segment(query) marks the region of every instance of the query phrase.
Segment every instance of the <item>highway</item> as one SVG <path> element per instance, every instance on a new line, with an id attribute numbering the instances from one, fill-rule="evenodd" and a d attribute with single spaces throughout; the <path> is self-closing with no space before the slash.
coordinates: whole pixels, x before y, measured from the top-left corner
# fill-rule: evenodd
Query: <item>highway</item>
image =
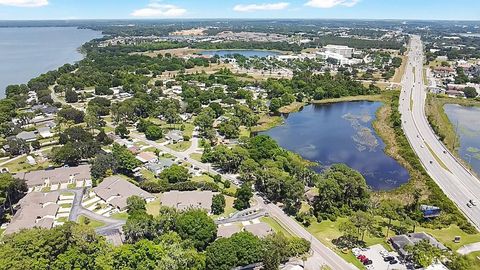
<path id="1" fill-rule="evenodd" d="M 400 97 L 400 105 L 399 109 L 402 115 L 402 127 L 412 147 L 421 161 L 428 173 L 444 192 L 459 208 L 478 230 L 480 227 L 480 205 L 470 207 L 466 206 L 469 200 L 480 201 L 480 183 L 478 179 L 454 157 L 438 138 L 430 126 L 427 119 L 425 111 L 425 107 L 427 91 L 423 81 L 423 46 L 419 36 L 411 36 L 411 40 L 408 53 L 408 61 L 402 81 L 402 91 Z"/>

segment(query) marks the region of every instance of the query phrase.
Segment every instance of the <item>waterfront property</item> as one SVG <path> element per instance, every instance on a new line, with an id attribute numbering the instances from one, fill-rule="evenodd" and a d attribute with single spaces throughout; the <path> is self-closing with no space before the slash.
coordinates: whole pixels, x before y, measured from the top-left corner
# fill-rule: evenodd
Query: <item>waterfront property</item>
<path id="1" fill-rule="evenodd" d="M 367 184 L 375 190 L 388 190 L 399 186 L 408 181 L 409 177 L 408 171 L 392 158 L 384 153 L 385 144 L 375 132 L 372 126 L 376 111 L 383 103 L 377 102 L 359 101 L 361 102 L 346 102 L 307 106 L 298 113 L 293 113 L 285 116 L 285 124 L 261 133 L 271 136 L 284 148 L 297 153 L 304 158 L 318 163 L 319 166 L 312 168 L 319 172 L 331 165 L 337 163 L 344 163 L 357 170 L 365 177 Z"/>

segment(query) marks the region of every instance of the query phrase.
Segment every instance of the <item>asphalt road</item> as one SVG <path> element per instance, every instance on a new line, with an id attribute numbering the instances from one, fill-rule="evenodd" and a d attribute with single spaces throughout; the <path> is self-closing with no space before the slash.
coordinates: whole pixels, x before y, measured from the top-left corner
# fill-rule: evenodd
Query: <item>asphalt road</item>
<path id="1" fill-rule="evenodd" d="M 334 270 L 341 270 L 358 269 L 352 264 L 347 262 L 317 239 L 291 217 L 284 213 L 278 206 L 271 204 L 263 204 L 263 199 L 258 196 L 255 196 L 255 200 L 264 205 L 263 207 L 269 215 L 276 219 L 279 223 L 294 235 L 301 237 L 311 242 L 311 248 L 313 252 L 312 256 L 307 260 L 305 269 L 310 270 L 320 270 L 325 265 Z M 198 168 L 213 174 L 221 174 L 223 178 L 228 180 L 237 185 L 238 181 L 234 176 L 222 174 L 211 168 L 210 164 L 206 164 L 190 158 L 189 151 L 183 152 L 177 152 L 159 143 L 146 139 L 144 135 L 140 134 L 133 130 L 129 135 L 132 138 L 139 140 L 164 152 L 186 161 Z M 122 225 L 114 223 L 97 229 L 98 233 L 106 234 Z M 52 97 L 54 101 L 65 103 L 63 100 L 58 98 L 52 90 Z M 83 108 L 76 108 L 81 110 Z"/>
<path id="2" fill-rule="evenodd" d="M 480 227 L 480 206 L 467 207 L 468 201 L 472 199 L 478 202 L 480 201 L 480 183 L 478 179 L 454 157 L 438 138 L 430 126 L 426 117 L 425 110 L 425 106 L 427 91 L 423 81 L 423 46 L 419 36 L 412 36 L 408 56 L 408 61 L 402 83 L 403 88 L 400 97 L 400 111 L 402 115 L 402 127 L 409 141 L 428 173 L 444 192 L 459 208 L 478 230 Z"/>

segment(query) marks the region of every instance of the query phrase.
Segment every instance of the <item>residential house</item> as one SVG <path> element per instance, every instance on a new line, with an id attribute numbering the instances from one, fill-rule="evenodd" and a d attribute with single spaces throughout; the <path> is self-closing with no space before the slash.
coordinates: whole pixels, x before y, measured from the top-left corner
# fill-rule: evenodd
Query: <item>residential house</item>
<path id="1" fill-rule="evenodd" d="M 397 252 L 404 258 L 408 258 L 409 256 L 408 252 L 404 248 L 409 245 L 414 245 L 419 242 L 423 240 L 427 241 L 433 246 L 438 248 L 443 251 L 448 250 L 442 243 L 438 242 L 435 238 L 424 232 L 420 232 L 418 233 L 414 233 L 403 235 L 392 236 L 389 240 L 392 245 Z"/>
<path id="2" fill-rule="evenodd" d="M 56 192 L 45 193 L 39 192 L 31 192 L 21 199 L 18 204 L 20 208 L 13 217 L 4 234 L 9 234 L 17 232 L 23 229 L 27 229 L 36 227 L 49 229 L 53 227 L 56 214 L 60 206 L 56 204 L 58 200 L 60 193 Z"/>
<path id="3" fill-rule="evenodd" d="M 150 163 L 145 166 L 146 168 L 156 175 L 158 175 L 165 169 L 171 167 L 174 163 L 174 161 L 168 158 L 158 158 L 157 162 L 153 163 Z"/>
<path id="4" fill-rule="evenodd" d="M 165 206 L 176 208 L 178 210 L 183 210 L 191 208 L 196 208 L 203 209 L 210 213 L 211 210 L 212 200 L 214 193 L 211 191 L 169 191 L 171 192 L 166 192 L 161 195 L 161 204 Z"/>
<path id="5" fill-rule="evenodd" d="M 175 143 L 179 142 L 183 140 L 183 135 L 182 131 L 178 130 L 171 130 L 166 134 L 165 138 L 169 140 L 173 143 Z"/>
<path id="6" fill-rule="evenodd" d="M 93 188 L 93 192 L 106 203 L 120 211 L 126 210 L 127 206 L 127 199 L 132 196 L 138 196 L 144 199 L 147 203 L 155 200 L 155 196 L 143 190 L 137 186 L 129 182 L 125 179 L 120 176 L 111 176 L 104 179 L 97 187 Z"/>
<path id="7" fill-rule="evenodd" d="M 31 131 L 23 131 L 21 132 L 15 136 L 18 139 L 22 139 L 26 141 L 27 142 L 32 142 L 37 140 L 37 136 L 35 132 Z"/>
<path id="8" fill-rule="evenodd" d="M 64 184 L 73 184 L 79 182 L 83 182 L 87 183 L 91 182 L 90 165 L 81 165 L 74 167 L 63 167 L 52 169 L 40 170 L 28 172 L 23 172 L 15 174 L 15 177 L 24 180 L 29 188 L 38 187 L 49 187 L 53 185 Z"/>
<path id="9" fill-rule="evenodd" d="M 136 157 L 136 159 L 145 164 L 146 163 L 153 163 L 157 162 L 158 158 L 156 154 L 152 152 L 140 152 Z"/>

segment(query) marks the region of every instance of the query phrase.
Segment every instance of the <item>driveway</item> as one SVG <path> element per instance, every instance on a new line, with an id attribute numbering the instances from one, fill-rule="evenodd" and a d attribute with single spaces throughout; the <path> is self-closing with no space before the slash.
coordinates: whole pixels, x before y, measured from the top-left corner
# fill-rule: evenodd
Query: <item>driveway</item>
<path id="1" fill-rule="evenodd" d="M 468 254 L 473 252 L 480 251 L 480 242 L 475 242 L 477 243 L 474 243 L 462 246 L 462 247 L 457 250 L 457 253 L 464 255 Z"/>

